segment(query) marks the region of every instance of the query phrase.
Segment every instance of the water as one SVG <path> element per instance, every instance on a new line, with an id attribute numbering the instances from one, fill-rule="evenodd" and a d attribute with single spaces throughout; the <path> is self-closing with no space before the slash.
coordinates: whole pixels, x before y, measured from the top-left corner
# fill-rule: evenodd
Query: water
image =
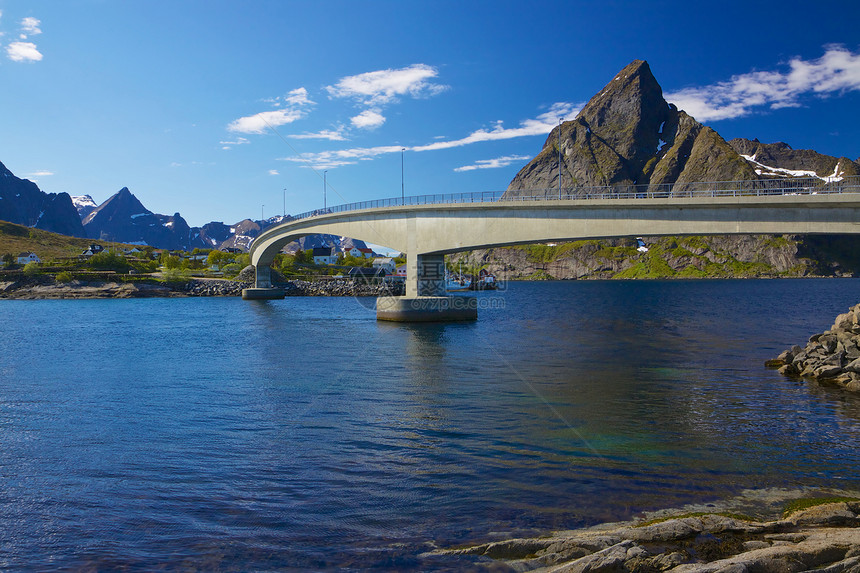
<path id="1" fill-rule="evenodd" d="M 459 569 L 480 564 L 474 560 L 425 555 L 431 549 L 631 518 L 643 511 L 722 499 L 747 488 L 796 487 L 860 489 L 860 397 L 791 380 L 761 366 L 764 360 L 830 326 L 835 316 L 860 301 L 860 280 L 512 283 L 505 292 L 479 294 L 485 307 L 475 323 L 404 325 L 376 322 L 366 299 L 298 298 L 258 303 L 231 299 L 168 299 L 0 302 L 0 568 L 18 571 L 70 570 L 192 570 Z"/>

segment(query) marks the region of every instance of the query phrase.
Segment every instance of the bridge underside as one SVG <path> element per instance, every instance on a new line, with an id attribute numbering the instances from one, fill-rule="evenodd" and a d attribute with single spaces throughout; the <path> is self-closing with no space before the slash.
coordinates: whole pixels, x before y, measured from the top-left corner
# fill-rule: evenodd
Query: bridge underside
<path id="1" fill-rule="evenodd" d="M 466 250 L 543 242 L 642 236 L 752 234 L 860 234 L 860 193 L 830 195 L 726 197 L 683 199 L 564 200 L 556 201 L 429 205 L 361 210 L 320 216 L 284 224 L 266 231 L 252 244 L 251 257 L 257 272 L 257 288 L 271 288 L 269 267 L 274 257 L 286 244 L 304 235 L 324 233 L 346 236 L 390 247 L 408 254 L 406 299 L 445 296 L 444 255 Z"/>

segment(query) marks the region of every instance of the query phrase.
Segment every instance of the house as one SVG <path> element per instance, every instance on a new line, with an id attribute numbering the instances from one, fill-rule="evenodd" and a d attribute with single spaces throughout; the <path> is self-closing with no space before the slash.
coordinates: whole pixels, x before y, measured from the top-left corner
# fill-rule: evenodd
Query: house
<path id="1" fill-rule="evenodd" d="M 374 278 L 383 278 L 388 274 L 386 270 L 382 268 L 358 267 L 352 267 L 347 275 L 354 280 L 362 280 Z"/>
<path id="2" fill-rule="evenodd" d="M 345 256 L 351 256 L 357 258 L 363 257 L 361 250 L 356 247 L 350 248 L 343 248 L 343 252 Z"/>
<path id="3" fill-rule="evenodd" d="M 372 249 L 368 248 L 361 248 L 357 249 L 360 253 L 359 257 L 360 256 L 362 256 L 365 258 L 373 258 L 374 256 Z"/>
<path id="4" fill-rule="evenodd" d="M 393 274 L 396 269 L 396 264 L 392 258 L 388 257 L 379 257 L 372 260 L 373 268 L 381 268 L 385 269 L 388 274 Z"/>
<path id="5" fill-rule="evenodd" d="M 134 255 L 144 252 L 136 247 L 132 247 L 134 248 L 124 250 L 123 253 L 126 255 Z"/>
<path id="6" fill-rule="evenodd" d="M 17 259 L 17 263 L 24 265 L 31 262 L 41 263 L 40 259 L 35 253 L 31 252 L 23 252 L 18 255 Z"/>
<path id="7" fill-rule="evenodd" d="M 331 247 L 315 247 L 313 250 L 313 263 L 317 265 L 334 265 L 337 261 L 337 255 L 335 250 Z"/>
<path id="8" fill-rule="evenodd" d="M 101 253 L 104 249 L 103 245 L 97 244 L 90 244 L 88 248 L 81 253 L 81 257 L 89 257 L 96 254 Z"/>
<path id="9" fill-rule="evenodd" d="M 399 277 L 406 277 L 407 275 L 407 266 L 404 262 L 404 264 L 397 266 L 394 273 L 394 276 Z"/>

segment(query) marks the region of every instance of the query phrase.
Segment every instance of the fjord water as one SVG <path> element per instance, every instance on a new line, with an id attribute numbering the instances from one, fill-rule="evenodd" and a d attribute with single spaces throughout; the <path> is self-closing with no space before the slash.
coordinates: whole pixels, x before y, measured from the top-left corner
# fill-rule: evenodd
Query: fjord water
<path id="1" fill-rule="evenodd" d="M 836 315 L 860 301 L 860 280 L 804 280 L 509 283 L 506 291 L 480 294 L 479 321 L 459 324 L 393 324 L 376 322 L 371 299 L 301 298 L 262 302 L 220 298 L 0 302 L 0 568 L 18 571 L 64 569 L 194 570 L 459 569 L 475 562 L 424 554 L 433 549 L 630 518 L 645 510 L 718 500 L 749 488 L 860 488 L 860 397 L 784 378 L 762 366 L 763 361 L 829 327 Z"/>

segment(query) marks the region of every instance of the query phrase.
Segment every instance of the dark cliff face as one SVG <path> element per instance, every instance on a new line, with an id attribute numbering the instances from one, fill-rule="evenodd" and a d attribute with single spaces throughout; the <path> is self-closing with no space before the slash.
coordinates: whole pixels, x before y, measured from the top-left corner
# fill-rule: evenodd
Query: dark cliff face
<path id="1" fill-rule="evenodd" d="M 54 194 L 42 192 L 36 184 L 28 180 L 18 178 L 0 162 L 0 220 L 28 226 L 76 237 L 85 237 L 86 235 L 76 210 L 69 195 L 65 193 Z"/>
<path id="2" fill-rule="evenodd" d="M 667 183 L 720 180 L 755 179 L 757 175 L 750 165 L 715 132 L 664 100 L 661 90 L 646 61 L 636 60 L 624 68 L 596 95 L 591 99 L 574 120 L 563 123 L 551 132 L 541 152 L 517 174 L 505 194 L 509 196 L 534 195 L 551 196 L 558 191 L 560 170 L 562 192 L 566 187 Z M 558 142 L 561 146 L 561 165 L 559 169 Z"/>

